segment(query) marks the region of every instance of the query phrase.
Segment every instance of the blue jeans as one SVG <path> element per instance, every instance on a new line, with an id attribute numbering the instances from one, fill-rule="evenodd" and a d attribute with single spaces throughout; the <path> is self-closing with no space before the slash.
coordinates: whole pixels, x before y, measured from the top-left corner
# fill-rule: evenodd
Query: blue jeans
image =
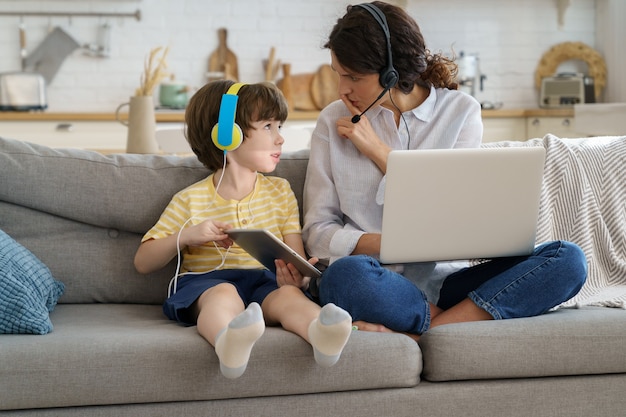
<path id="1" fill-rule="evenodd" d="M 460 270 L 446 277 L 441 288 L 438 306 L 445 310 L 468 298 L 497 319 L 528 317 L 541 314 L 573 297 L 582 287 L 587 277 L 587 263 L 583 251 L 573 243 L 565 241 L 552 241 L 537 246 L 529 256 L 498 258 Z M 430 326 L 430 307 L 424 292 L 403 276 L 385 268 L 374 258 L 362 254 L 341 258 L 333 263 L 324 271 L 319 290 L 321 304 L 333 303 L 349 312 L 355 321 L 359 320 L 383 325 L 392 330 L 417 334 L 427 331 Z"/>

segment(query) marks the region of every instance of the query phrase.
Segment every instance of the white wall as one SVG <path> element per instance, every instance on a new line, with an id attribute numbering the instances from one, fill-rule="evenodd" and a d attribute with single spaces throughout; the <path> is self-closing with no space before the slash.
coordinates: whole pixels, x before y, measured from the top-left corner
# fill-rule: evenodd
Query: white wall
<path id="1" fill-rule="evenodd" d="M 626 54 L 624 54 L 624 39 L 626 39 L 626 27 L 623 22 L 626 18 L 626 2 L 623 0 L 597 0 L 596 38 L 599 50 L 605 57 L 609 70 L 607 80 L 607 89 L 604 96 L 606 102 L 626 102 L 626 80 L 624 76 L 626 72 Z"/>
<path id="2" fill-rule="evenodd" d="M 330 29 L 350 1 L 342 0 L 221 0 L 62 1 L 52 0 L 0 0 L 0 72 L 20 70 L 18 32 L 19 16 L 2 16 L 2 11 L 58 11 L 133 12 L 140 8 L 142 20 L 73 17 L 23 17 L 27 32 L 28 50 L 32 51 L 44 38 L 50 27 L 62 26 L 82 44 L 96 41 L 98 25 L 108 22 L 112 25 L 110 58 L 87 57 L 79 49 L 65 60 L 59 72 L 48 88 L 49 111 L 114 111 L 117 105 L 127 100 L 138 85 L 144 59 L 152 47 L 170 45 L 169 68 L 178 78 L 198 87 L 206 81 L 207 59 L 217 46 L 217 28 L 228 28 L 228 46 L 237 54 L 241 81 L 254 82 L 262 80 L 264 76 L 261 60 L 267 58 L 271 45 L 276 47 L 278 59 L 292 63 L 292 74 L 315 71 L 319 65 L 329 61 L 328 51 L 321 48 Z M 554 44 L 566 41 L 582 41 L 595 48 L 596 22 L 596 0 L 571 0 L 562 30 L 558 28 L 556 0 L 406 0 L 407 9 L 420 25 L 431 50 L 449 54 L 452 50 L 479 54 L 482 71 L 486 74 L 485 90 L 478 96 L 479 100 L 502 101 L 506 108 L 536 107 L 537 95 L 533 81 L 534 71 L 542 54 Z"/>

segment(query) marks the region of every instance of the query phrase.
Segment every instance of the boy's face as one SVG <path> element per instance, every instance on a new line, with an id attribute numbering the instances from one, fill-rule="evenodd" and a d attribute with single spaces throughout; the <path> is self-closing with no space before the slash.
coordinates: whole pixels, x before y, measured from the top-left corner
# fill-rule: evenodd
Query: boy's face
<path id="1" fill-rule="evenodd" d="M 245 138 L 239 148 L 229 153 L 235 157 L 238 164 L 246 167 L 251 170 L 266 173 L 273 171 L 279 162 L 284 138 L 280 135 L 281 121 L 271 120 L 267 121 L 256 121 L 251 124 L 252 128 L 244 133 Z"/>

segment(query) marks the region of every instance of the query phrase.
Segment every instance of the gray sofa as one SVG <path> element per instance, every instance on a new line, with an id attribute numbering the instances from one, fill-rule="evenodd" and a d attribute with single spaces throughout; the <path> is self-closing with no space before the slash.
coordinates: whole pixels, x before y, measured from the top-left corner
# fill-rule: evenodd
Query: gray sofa
<path id="1" fill-rule="evenodd" d="M 33 253 L 50 268 L 55 278 L 65 284 L 65 291 L 50 316 L 54 329 L 46 335 L 0 334 L 0 414 L 11 416 L 284 416 L 619 416 L 626 411 L 626 310 L 589 305 L 558 309 L 540 317 L 442 326 L 426 333 L 418 344 L 404 335 L 354 332 L 337 366 L 327 369 L 316 366 L 309 344 L 280 328 L 269 328 L 254 348 L 246 373 L 236 381 L 222 377 L 213 348 L 201 338 L 193 327 L 183 327 L 165 319 L 160 307 L 175 266 L 144 277 L 134 270 L 132 260 L 142 234 L 154 223 L 174 192 L 208 174 L 195 158 L 149 155 L 105 155 L 83 150 L 61 150 L 0 138 L 0 228 Z M 300 200 L 308 155 L 306 151 L 284 157 L 275 174 L 288 178 Z M 559 222 L 558 217 L 550 216 L 548 223 Z M 623 163 L 618 174 L 624 178 Z"/>

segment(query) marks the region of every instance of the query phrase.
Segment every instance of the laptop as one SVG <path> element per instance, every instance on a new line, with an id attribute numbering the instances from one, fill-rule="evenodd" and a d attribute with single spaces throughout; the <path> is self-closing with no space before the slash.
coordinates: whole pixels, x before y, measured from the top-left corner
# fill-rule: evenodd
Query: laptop
<path id="1" fill-rule="evenodd" d="M 545 157 L 545 149 L 541 147 L 488 148 L 392 151 L 388 157 L 381 238 L 380 259 L 381 263 L 397 263 L 462 260 L 524 255 L 530 254 L 534 248 Z"/>

